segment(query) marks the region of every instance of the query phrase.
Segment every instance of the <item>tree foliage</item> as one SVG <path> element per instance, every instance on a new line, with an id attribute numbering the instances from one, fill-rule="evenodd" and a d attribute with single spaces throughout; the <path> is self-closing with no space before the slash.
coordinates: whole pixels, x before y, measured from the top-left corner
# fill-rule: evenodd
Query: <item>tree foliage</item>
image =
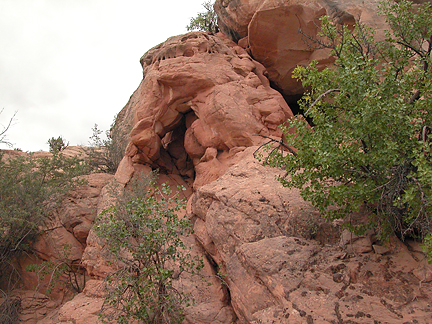
<path id="1" fill-rule="evenodd" d="M 4 279 L 11 274 L 13 259 L 21 253 L 29 250 L 30 244 L 39 232 L 47 219 L 51 216 L 65 194 L 74 187 L 82 183 L 77 176 L 86 173 L 87 168 L 79 158 L 66 158 L 59 151 L 53 153 L 52 157 L 34 158 L 32 154 L 7 159 L 0 152 L 0 277 Z"/>
<path id="2" fill-rule="evenodd" d="M 336 62 L 323 70 L 318 70 L 316 61 L 306 67 L 297 67 L 294 74 L 308 90 L 300 102 L 305 117 L 313 122 L 309 125 L 300 117 L 291 118 L 283 128 L 287 139 L 286 145 L 293 148 L 294 154 L 282 154 L 275 150 L 267 160 L 270 165 L 286 167 L 289 177 L 280 179 L 285 186 L 301 188 L 301 194 L 330 219 L 343 218 L 365 205 L 371 215 L 370 224 L 384 234 L 394 231 L 403 238 L 408 235 L 426 239 L 428 248 L 431 253 L 432 211 L 432 151 L 430 134 L 432 129 L 432 79 L 431 64 L 432 42 L 432 7 L 428 2 L 416 8 L 410 1 L 402 0 L 398 3 L 382 2 L 380 12 L 385 15 L 391 30 L 387 32 L 385 40 L 376 42 L 373 31 L 359 22 L 351 32 L 346 26 L 334 25 L 327 16 L 322 18 L 321 31 L 317 38 L 307 37 L 312 46 L 331 48 Z M 292 135 L 287 133 L 288 126 L 298 130 Z"/>
<path id="3" fill-rule="evenodd" d="M 103 211 L 95 232 L 102 238 L 106 240 L 116 264 L 121 264 L 121 268 L 107 277 L 107 295 L 103 309 L 102 318 L 106 321 L 116 320 L 120 323 L 127 323 L 136 320 L 142 323 L 162 324 L 167 323 L 183 323 L 182 307 L 190 301 L 185 295 L 175 289 L 173 285 L 173 278 L 184 271 L 194 272 L 200 270 L 202 262 L 193 259 L 181 239 L 181 235 L 186 235 L 192 233 L 192 224 L 187 218 L 178 218 L 177 213 L 184 208 L 184 202 L 178 198 L 179 193 L 173 194 L 167 184 L 157 187 L 154 175 L 138 177 L 131 182 L 128 189 L 112 207 Z"/>
<path id="4" fill-rule="evenodd" d="M 205 1 L 202 5 L 206 11 L 198 14 L 196 17 L 191 18 L 190 23 L 187 27 L 187 31 L 199 31 L 215 33 L 219 31 L 217 20 L 217 16 L 214 10 L 212 1 Z"/>
<path id="5" fill-rule="evenodd" d="M 59 152 L 65 149 L 69 144 L 62 136 L 56 137 L 58 138 L 53 137 L 48 140 L 49 150 L 49 151 L 53 153 L 55 152 Z"/>
<path id="6" fill-rule="evenodd" d="M 102 139 L 103 131 L 99 129 L 96 123 L 92 129 L 92 135 L 89 143 L 90 147 L 86 148 L 86 152 L 88 156 L 88 164 L 95 170 L 112 174 L 115 173 L 124 155 L 125 147 L 125 140 L 121 138 L 118 134 L 111 134 L 108 130 L 106 133 L 106 139 Z"/>

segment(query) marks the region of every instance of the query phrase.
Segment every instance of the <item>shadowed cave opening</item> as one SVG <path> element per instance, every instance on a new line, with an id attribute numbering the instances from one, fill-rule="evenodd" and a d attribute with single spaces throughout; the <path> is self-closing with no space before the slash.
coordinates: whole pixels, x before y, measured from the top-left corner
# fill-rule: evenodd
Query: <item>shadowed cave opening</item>
<path id="1" fill-rule="evenodd" d="M 187 184 L 192 188 L 195 177 L 195 170 L 192 158 L 187 152 L 185 146 L 185 139 L 187 130 L 189 129 L 194 121 L 198 119 L 194 111 L 191 109 L 183 113 L 181 119 L 171 126 L 161 140 L 160 157 L 152 167 L 153 169 L 158 168 L 161 173 L 168 174 L 179 174 Z M 224 297 L 223 301 L 226 306 L 231 306 L 231 292 L 222 275 L 222 270 L 220 266 L 205 249 L 196 238 L 195 241 L 201 251 L 203 256 L 212 270 L 214 276 L 220 280 L 221 280 L 221 287 Z M 202 146 L 203 151 L 201 155 L 204 155 L 205 150 Z M 195 159 L 200 157 L 194 156 Z"/>
<path id="2" fill-rule="evenodd" d="M 160 172 L 167 174 L 179 174 L 191 187 L 195 177 L 195 171 L 192 159 L 186 151 L 184 143 L 186 131 L 190 127 L 193 120 L 197 119 L 197 118 L 193 110 L 183 113 L 181 119 L 171 127 L 171 129 L 161 139 L 162 146 L 160 149 L 160 157 L 152 168 L 158 168 Z"/>
<path id="3" fill-rule="evenodd" d="M 305 111 L 301 108 L 299 102 L 303 96 L 304 92 L 300 94 L 292 95 L 290 95 L 284 94 L 283 90 L 274 83 L 274 82 L 270 80 L 269 79 L 271 88 L 279 92 L 287 103 L 291 110 L 294 115 L 294 116 L 301 115 L 302 115 L 311 126 L 313 126 L 313 120 L 309 117 L 305 117 L 304 115 Z"/>

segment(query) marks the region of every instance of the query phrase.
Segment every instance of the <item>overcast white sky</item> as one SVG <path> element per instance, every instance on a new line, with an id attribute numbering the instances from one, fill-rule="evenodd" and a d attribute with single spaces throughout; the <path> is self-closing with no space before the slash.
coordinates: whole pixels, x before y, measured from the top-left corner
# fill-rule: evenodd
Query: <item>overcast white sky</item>
<path id="1" fill-rule="evenodd" d="M 8 140 L 17 148 L 27 151 L 48 150 L 47 139 L 61 135 L 73 145 L 87 145 L 95 123 L 103 130 L 108 129 L 114 117 L 124 106 L 142 78 L 142 70 L 138 60 L 146 51 L 172 36 L 185 33 L 191 17 L 204 10 L 201 4 L 206 0 L 165 0 L 161 1 L 147 0 L 0 0 L 0 110 L 4 109 L 0 117 L 0 132 L 15 112 L 17 112 L 14 122 L 7 134 Z M 1 144 L 0 148 L 8 148 Z"/>

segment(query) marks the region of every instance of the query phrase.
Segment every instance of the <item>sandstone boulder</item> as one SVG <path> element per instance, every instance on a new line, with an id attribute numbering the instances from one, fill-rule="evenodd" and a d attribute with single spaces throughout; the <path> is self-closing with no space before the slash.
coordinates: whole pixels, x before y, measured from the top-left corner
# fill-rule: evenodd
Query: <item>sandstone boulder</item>
<path id="1" fill-rule="evenodd" d="M 146 165 L 165 173 L 179 174 L 195 180 L 195 188 L 214 180 L 224 173 L 237 149 L 261 143 L 263 139 L 257 134 L 281 136 L 281 131 L 276 127 L 293 114 L 280 94 L 271 88 L 267 79 L 263 74 L 265 68 L 249 56 L 246 51 L 222 35 L 216 36 L 197 32 L 170 38 L 164 43 L 150 50 L 141 58 L 144 74 L 143 80 L 120 115 L 118 122 L 121 125 L 129 123 L 133 126 L 130 136 L 130 142 L 126 151 L 126 157 L 122 163 L 122 179 L 132 175 L 137 165 Z"/>
<path id="2" fill-rule="evenodd" d="M 89 231 L 96 217 L 98 211 L 97 207 L 102 188 L 110 182 L 113 177 L 112 175 L 104 173 L 96 173 L 88 175 L 82 176 L 82 178 L 85 182 L 85 184 L 73 190 L 69 194 L 64 200 L 58 214 L 58 218 L 62 226 L 68 231 L 74 235 L 79 242 L 85 244 Z"/>
<path id="3" fill-rule="evenodd" d="M 199 189 L 191 199 L 192 213 L 197 218 L 195 224 L 196 228 L 195 232 L 198 239 L 205 247 L 218 246 L 217 253 L 211 253 L 217 263 L 230 258 L 238 246 L 244 243 L 256 242 L 266 238 L 282 236 L 292 236 L 310 238 L 315 236 L 323 222 L 318 212 L 302 199 L 297 189 L 285 189 L 276 179 L 276 175 L 282 175 L 282 170 L 265 167 L 252 156 L 257 147 L 252 147 L 238 154 L 239 162 L 228 170 L 226 174 L 217 180 Z"/>
<path id="4" fill-rule="evenodd" d="M 429 301 L 432 296 L 432 285 L 427 283 L 427 273 L 424 266 L 424 258 L 420 260 L 395 238 L 389 243 L 387 250 L 384 254 L 373 252 L 371 235 L 356 236 L 345 233 L 340 246 L 337 227 L 330 230 L 329 224 L 323 224 L 317 212 L 301 198 L 297 190 L 283 188 L 275 178 L 281 171 L 263 166 L 252 158 L 253 147 L 244 151 L 240 162 L 228 169 L 226 173 L 217 180 L 198 189 L 191 199 L 192 216 L 195 221 L 195 236 L 222 274 L 228 288 L 231 303 L 240 323 L 330 323 L 369 323 L 374 322 L 389 323 L 424 322 L 432 313 Z M 417 275 L 421 272 L 425 274 L 421 283 Z M 332 241 L 321 240 L 327 236 L 334 236 Z M 359 243 L 366 239 L 369 244 Z M 354 245 L 357 249 L 349 249 Z"/>
<path id="5" fill-rule="evenodd" d="M 87 282 L 86 289 L 81 293 L 77 295 L 71 300 L 65 303 L 59 308 L 49 313 L 41 320 L 36 323 L 40 324 L 70 323 L 81 324 L 99 324 L 103 322 L 99 319 L 99 315 L 104 299 L 103 300 L 104 293 L 103 286 L 103 282 L 92 280 Z"/>
<path id="6" fill-rule="evenodd" d="M 253 58 L 263 64 L 267 70 L 269 79 L 287 96 L 297 95 L 303 92 L 302 85 L 291 77 L 294 68 L 298 65 L 306 65 L 316 59 L 319 63 L 318 68 L 323 67 L 331 63 L 328 50 L 311 46 L 304 35 L 314 38 L 317 34 L 320 16 L 328 14 L 338 23 L 353 26 L 357 19 L 371 27 L 381 36 L 386 25 L 383 17 L 378 16 L 377 11 L 378 0 L 363 1 L 357 0 L 342 1 L 316 0 L 311 1 L 299 0 L 216 0 L 215 9 L 219 18 L 219 24 L 222 31 L 248 50 Z"/>

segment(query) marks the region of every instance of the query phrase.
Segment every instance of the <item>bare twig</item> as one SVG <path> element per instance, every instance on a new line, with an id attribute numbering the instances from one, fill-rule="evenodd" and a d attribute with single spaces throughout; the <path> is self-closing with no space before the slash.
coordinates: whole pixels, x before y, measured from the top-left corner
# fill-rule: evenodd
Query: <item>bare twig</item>
<path id="1" fill-rule="evenodd" d="M 309 48 L 317 50 L 317 49 L 321 49 L 325 48 L 334 49 L 331 44 L 327 44 L 317 38 L 311 36 L 307 34 L 300 28 L 299 27 L 298 32 L 304 37 L 303 40 L 304 42 Z M 318 26 L 317 26 L 315 22 L 314 23 L 317 28 L 321 28 Z"/>
<path id="2" fill-rule="evenodd" d="M 308 113 L 318 102 L 320 100 L 325 96 L 332 92 L 340 92 L 340 89 L 330 89 L 328 90 L 319 96 L 318 97 L 311 105 L 305 113 L 306 116 Z"/>
<path id="3" fill-rule="evenodd" d="M 416 48 L 407 42 L 397 41 L 396 43 L 400 45 L 404 46 L 410 49 L 418 55 L 423 58 L 425 54 L 420 48 L 420 50 Z"/>
<path id="4" fill-rule="evenodd" d="M 11 118 L 9 120 L 8 124 L 4 127 L 2 131 L 0 131 L 0 143 L 3 143 L 9 145 L 7 146 L 12 146 L 12 144 L 6 140 L 6 135 L 5 135 L 7 131 L 8 131 L 12 124 L 13 120 L 14 120 L 17 113 L 16 111 Z M 0 115 L 2 113 L 4 109 L 1 109 L 0 111 Z"/>
<path id="5" fill-rule="evenodd" d="M 255 151 L 253 155 L 255 156 L 255 153 L 261 149 L 263 147 L 268 144 L 273 142 L 276 143 L 285 148 L 292 154 L 295 156 L 297 156 L 296 152 L 290 147 L 284 143 L 283 144 L 283 140 L 281 138 L 280 140 L 272 138 L 272 137 L 260 134 L 255 134 L 256 136 L 260 136 L 264 138 L 270 139 L 270 141 L 263 144 L 258 147 Z"/>

